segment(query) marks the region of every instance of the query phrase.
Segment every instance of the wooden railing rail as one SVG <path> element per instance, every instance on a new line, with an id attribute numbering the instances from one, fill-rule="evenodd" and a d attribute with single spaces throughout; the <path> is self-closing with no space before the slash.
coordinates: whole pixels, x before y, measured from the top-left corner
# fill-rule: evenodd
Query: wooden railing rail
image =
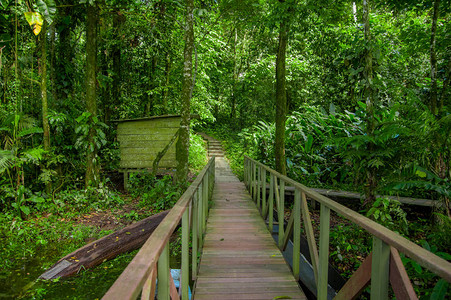
<path id="1" fill-rule="evenodd" d="M 416 296 L 399 257 L 398 251 L 403 253 L 427 269 L 451 283 L 451 263 L 443 259 L 379 224 L 285 176 L 246 155 L 244 161 L 244 182 L 265 219 L 268 218 L 269 229 L 273 231 L 273 209 L 276 208 L 278 215 L 279 230 L 278 243 L 281 250 L 285 248 L 289 238 L 293 233 L 293 274 L 295 278 L 299 278 L 300 245 L 301 213 L 310 253 L 317 289 L 317 298 L 321 300 L 327 299 L 329 249 L 330 214 L 331 210 L 361 227 L 373 236 L 373 248 L 372 253 L 343 288 L 337 294 L 337 299 L 354 299 L 365 287 L 371 283 L 371 299 L 388 299 L 389 282 L 391 282 L 396 296 L 400 299 L 415 299 Z M 307 198 L 320 203 L 320 223 L 319 252 L 317 248 L 307 204 Z M 285 207 L 284 203 L 285 189 L 288 185 L 294 187 L 295 191 L 293 210 L 286 227 L 284 225 L 284 215 Z M 270 187 L 268 201 L 266 201 L 267 172 L 270 176 Z M 361 275 L 371 273 L 368 278 Z M 400 282 L 403 286 L 399 287 Z"/>
<path id="2" fill-rule="evenodd" d="M 197 256 L 203 246 L 203 235 L 205 231 L 208 211 L 208 201 L 211 197 L 214 185 L 215 167 L 215 159 L 213 156 L 200 173 L 148 239 L 134 258 L 106 293 L 102 299 L 136 299 L 141 293 L 141 299 L 154 299 L 156 287 L 156 282 L 158 278 L 158 299 L 162 300 L 175 299 L 189 299 L 189 244 L 191 232 L 192 265 L 192 278 L 196 278 L 198 266 Z M 169 239 L 181 221 L 182 227 L 182 240 L 181 277 L 179 293 L 176 289 L 169 268 Z"/>

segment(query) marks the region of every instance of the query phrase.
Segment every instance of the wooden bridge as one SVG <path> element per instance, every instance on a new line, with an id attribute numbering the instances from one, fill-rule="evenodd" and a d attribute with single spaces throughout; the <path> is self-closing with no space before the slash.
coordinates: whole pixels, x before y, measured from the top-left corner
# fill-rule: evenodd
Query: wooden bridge
<path id="1" fill-rule="evenodd" d="M 193 288 L 193 299 L 308 299 L 298 284 L 301 256 L 300 252 L 301 222 L 307 238 L 311 264 L 314 275 L 314 295 L 319 299 L 356 299 L 367 286 L 371 284 L 371 299 L 388 299 L 390 283 L 397 299 L 417 299 L 398 252 L 402 252 L 418 263 L 451 283 L 451 264 L 384 227 L 284 176 L 247 156 L 244 162 L 244 183 L 240 182 L 232 173 L 224 158 L 213 156 L 208 163 L 106 294 L 103 299 L 153 299 L 157 293 L 157 299 L 189 299 L 189 286 Z M 373 250 L 354 274 L 336 294 L 328 294 L 329 226 L 331 210 L 363 228 L 373 236 Z M 169 239 L 181 222 L 182 230 L 181 288 L 177 291 L 169 269 Z M 318 202 L 321 207 L 319 245 L 318 251 L 309 212 L 307 200 Z M 287 209 L 284 204 L 285 190 L 289 186 L 294 187 L 295 195 L 290 219 L 285 226 L 275 226 L 275 218 L 282 220 Z M 280 250 L 284 250 L 292 237 L 292 269 L 285 261 Z M 277 228 L 278 240 L 274 241 L 270 233 Z M 265 192 L 268 180 L 270 188 L 269 195 Z"/>

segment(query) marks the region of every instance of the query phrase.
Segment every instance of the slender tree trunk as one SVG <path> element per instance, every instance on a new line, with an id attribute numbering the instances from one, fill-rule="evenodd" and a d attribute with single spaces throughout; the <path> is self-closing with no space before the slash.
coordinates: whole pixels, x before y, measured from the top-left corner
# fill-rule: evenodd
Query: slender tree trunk
<path id="1" fill-rule="evenodd" d="M 430 105 L 431 111 L 436 116 L 438 112 L 437 109 L 437 61 L 435 48 L 436 44 L 436 37 L 437 23 L 439 12 L 440 0 L 434 0 L 433 15 L 431 30 L 430 51 L 431 77 Z"/>
<path id="2" fill-rule="evenodd" d="M 86 36 L 87 40 L 86 45 L 86 104 L 87 112 L 91 113 L 91 123 L 93 118 L 97 116 L 96 87 L 97 48 L 97 7 L 94 5 L 87 5 L 87 15 Z M 88 147 L 86 167 L 85 185 L 88 186 L 94 184 L 98 179 L 98 171 L 95 163 L 97 152 L 97 148 L 94 142 L 95 133 L 95 129 L 91 127 L 88 137 L 88 143 L 93 146 Z"/>
<path id="3" fill-rule="evenodd" d="M 50 151 L 50 129 L 48 117 L 48 105 L 47 82 L 47 23 L 45 20 L 40 34 L 41 42 L 41 56 L 39 62 L 40 84 L 40 88 L 42 108 L 43 135 L 43 142 L 45 151 Z M 51 183 L 49 182 L 46 186 L 46 191 L 49 195 L 51 192 Z"/>
<path id="4" fill-rule="evenodd" d="M 166 54 L 165 73 L 165 87 L 163 91 L 162 103 L 163 105 L 163 113 L 166 114 L 168 113 L 168 94 L 170 78 L 171 60 L 170 54 L 169 51 Z"/>
<path id="5" fill-rule="evenodd" d="M 72 62 L 74 57 L 70 39 L 71 30 L 69 26 L 61 22 L 57 28 L 60 27 L 58 34 L 58 38 L 59 42 L 58 44 L 57 53 L 58 59 L 56 59 L 56 82 L 55 86 L 56 90 L 56 97 L 55 101 L 60 105 L 67 103 L 66 100 L 73 91 L 73 66 Z M 72 7 L 64 7 L 58 10 L 58 14 L 61 14 L 61 18 L 66 18 L 70 16 L 72 12 Z"/>
<path id="6" fill-rule="evenodd" d="M 122 34 L 122 26 L 125 21 L 125 17 L 119 10 L 113 14 L 113 29 L 115 33 L 115 40 L 112 51 L 113 69 L 112 94 L 112 101 L 107 105 L 106 116 L 106 122 L 108 123 L 111 115 L 112 107 L 119 105 L 121 93 L 120 94 L 121 72 L 121 52 L 122 44 L 121 46 Z"/>
<path id="7" fill-rule="evenodd" d="M 55 22 L 53 22 L 50 27 L 50 77 L 50 81 L 51 91 L 53 99 L 52 104 L 53 104 L 57 96 L 56 93 L 56 88 L 55 86 L 56 82 L 55 57 L 55 45 L 56 33 Z"/>
<path id="8" fill-rule="evenodd" d="M 47 23 L 45 20 L 40 34 L 41 42 L 41 56 L 39 62 L 39 70 L 41 82 L 40 83 L 40 89 L 42 105 L 42 112 L 43 132 L 43 136 L 44 150 L 50 150 L 50 130 L 48 118 L 48 106 L 47 83 L 47 39 L 46 35 L 47 27 Z"/>
<path id="9" fill-rule="evenodd" d="M 365 63 L 364 76 L 366 81 L 365 94 L 367 120 L 367 126 L 366 130 L 368 136 L 372 136 L 375 128 L 374 109 L 374 96 L 372 84 L 373 82 L 373 62 L 370 27 L 369 20 L 369 11 L 370 9 L 369 0 L 363 0 L 363 12 L 364 34 L 366 47 L 365 56 Z M 368 166 L 366 166 L 367 178 L 366 201 L 367 206 L 371 206 L 375 199 L 375 193 L 377 185 L 376 176 L 376 168 Z M 368 151 L 370 152 L 374 151 L 374 145 L 370 143 L 368 146 Z"/>
<path id="10" fill-rule="evenodd" d="M 237 58 L 236 48 L 237 46 L 237 30 L 235 27 L 235 34 L 233 48 L 234 55 L 233 59 L 234 67 L 233 71 L 232 92 L 232 98 L 230 118 L 231 119 L 233 124 L 234 124 L 233 120 L 235 119 L 236 115 L 236 85 L 238 77 Z"/>
<path id="11" fill-rule="evenodd" d="M 181 120 L 179 136 L 176 146 L 177 169 L 176 178 L 177 182 L 185 182 L 187 178 L 188 172 L 189 141 L 190 109 L 191 92 L 193 88 L 193 66 L 192 57 L 194 45 L 194 20 L 193 16 L 194 2 L 193 0 L 186 0 L 186 16 L 185 33 L 184 64 L 183 78 L 182 91 L 182 95 L 181 99 L 182 103 L 181 116 Z"/>
<path id="12" fill-rule="evenodd" d="M 286 84 L 286 50 L 288 38 L 287 26 L 285 22 L 280 23 L 279 36 L 279 43 L 276 61 L 276 117 L 275 124 L 276 128 L 275 137 L 275 160 L 276 170 L 280 173 L 286 175 L 285 139 L 286 108 L 287 103 Z"/>

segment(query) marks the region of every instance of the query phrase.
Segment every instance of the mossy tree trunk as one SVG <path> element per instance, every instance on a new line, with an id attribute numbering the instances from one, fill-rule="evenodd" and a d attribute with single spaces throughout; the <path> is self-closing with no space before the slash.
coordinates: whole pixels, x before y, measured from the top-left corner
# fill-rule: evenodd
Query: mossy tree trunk
<path id="1" fill-rule="evenodd" d="M 96 87 L 97 48 L 97 7 L 94 5 L 89 5 L 87 6 L 86 45 L 86 109 L 91 115 L 91 120 L 97 116 Z M 86 167 L 85 184 L 86 186 L 93 185 L 98 179 L 98 171 L 96 165 L 97 147 L 94 140 L 95 136 L 95 129 L 91 126 L 88 137 L 88 142 L 89 144 L 87 154 Z"/>
<path id="2" fill-rule="evenodd" d="M 366 83 L 365 91 L 366 113 L 366 126 L 366 132 L 368 136 L 373 136 L 375 127 L 374 110 L 374 96 L 372 84 L 373 84 L 373 60 L 370 29 L 369 16 L 370 5 L 368 0 L 363 0 L 363 13 L 364 35 L 366 47 L 365 54 L 365 62 L 364 75 Z M 374 202 L 376 197 L 375 193 L 377 186 L 377 181 L 376 176 L 377 168 L 366 165 L 367 179 L 367 185 L 365 193 L 366 199 L 365 204 L 370 207 Z M 374 151 L 374 145 L 370 142 L 368 146 L 368 151 L 370 152 Z"/>
<path id="3" fill-rule="evenodd" d="M 440 0 L 435 0 L 434 2 L 432 22 L 431 30 L 430 51 L 431 78 L 430 101 L 430 107 L 431 111 L 434 115 L 438 115 L 437 102 L 437 60 L 435 47 L 436 45 L 436 39 L 437 23 L 439 12 Z"/>
<path id="4" fill-rule="evenodd" d="M 189 131 L 190 119 L 190 108 L 191 92 L 193 88 L 193 68 L 192 57 L 194 45 L 194 20 L 193 16 L 194 2 L 193 0 L 186 0 L 186 17 L 185 32 L 184 63 L 181 105 L 181 119 L 179 137 L 176 146 L 176 151 L 177 169 L 176 178 L 177 182 L 182 182 L 186 181 L 188 173 L 189 139 L 190 139 Z"/>
<path id="5" fill-rule="evenodd" d="M 48 22 L 44 21 L 41 32 L 40 36 L 41 56 L 39 60 L 40 86 L 41 99 L 42 111 L 43 142 L 45 151 L 50 151 L 50 129 L 48 117 L 48 105 L 47 82 L 47 23 Z M 46 192 L 51 194 L 51 184 L 50 182 L 46 184 Z"/>
<path id="6" fill-rule="evenodd" d="M 275 134 L 275 160 L 276 170 L 280 173 L 286 175 L 285 137 L 286 110 L 287 104 L 286 81 L 286 50 L 288 39 L 288 31 L 286 22 L 281 22 L 279 30 L 279 42 L 276 63 L 276 114 L 275 125 L 276 129 Z"/>

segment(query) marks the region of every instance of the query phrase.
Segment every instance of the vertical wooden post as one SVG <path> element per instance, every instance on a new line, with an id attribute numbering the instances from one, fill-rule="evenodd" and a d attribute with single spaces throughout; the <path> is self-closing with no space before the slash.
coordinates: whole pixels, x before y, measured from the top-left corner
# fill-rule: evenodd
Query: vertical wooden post
<path id="1" fill-rule="evenodd" d="M 197 266 L 198 244 L 198 226 L 199 222 L 198 213 L 198 198 L 199 190 L 197 190 L 193 197 L 193 206 L 192 213 L 193 211 L 192 222 L 192 279 L 196 281 L 197 275 Z"/>
<path id="2" fill-rule="evenodd" d="M 266 169 L 262 169 L 262 178 L 261 182 L 262 200 L 262 205 L 261 209 L 262 215 L 264 215 L 267 207 L 266 196 Z M 263 216 L 264 218 L 266 217 L 264 216 Z"/>
<path id="3" fill-rule="evenodd" d="M 201 182 L 198 189 L 198 226 L 199 250 L 201 250 L 203 243 L 203 211 L 204 213 L 203 206 L 203 186 L 202 182 Z"/>
<path id="4" fill-rule="evenodd" d="M 124 190 L 127 191 L 128 191 L 128 185 L 129 177 L 129 173 L 126 169 L 123 174 L 124 174 Z"/>
<path id="5" fill-rule="evenodd" d="M 278 242 L 279 248 L 283 248 L 284 234 L 284 205 L 285 187 L 285 183 L 281 178 L 280 180 L 280 184 L 279 191 L 280 189 L 279 198 L 278 217 L 279 229 Z"/>
<path id="6" fill-rule="evenodd" d="M 300 246 L 301 224 L 300 220 L 301 208 L 301 197 L 300 192 L 296 187 L 295 194 L 293 210 L 293 224 L 294 228 L 293 229 L 293 274 L 296 280 L 299 280 L 300 252 Z"/>
<path id="7" fill-rule="evenodd" d="M 208 203 L 209 199 L 208 194 L 209 180 L 207 176 L 206 175 L 203 179 L 203 204 L 202 204 L 204 212 L 203 213 L 203 228 L 202 235 L 205 231 L 206 227 L 206 223 L 208 215 Z"/>
<path id="8" fill-rule="evenodd" d="M 317 300 L 327 300 L 328 274 L 329 245 L 330 213 L 330 208 L 325 205 L 321 202 L 320 221 L 320 226 L 319 265 L 317 292 Z"/>
<path id="9" fill-rule="evenodd" d="M 257 208 L 260 209 L 261 201 L 261 176 L 262 170 L 261 166 L 258 166 L 257 172 L 258 170 L 257 177 L 257 194 L 256 198 Z"/>
<path id="10" fill-rule="evenodd" d="M 247 189 L 249 189 L 249 185 L 248 182 L 249 184 L 248 175 L 248 167 L 249 161 L 245 156 L 244 160 L 244 164 L 243 168 L 244 174 L 244 182 Z"/>
<path id="11" fill-rule="evenodd" d="M 389 277 L 390 246 L 378 238 L 373 235 L 373 251 L 371 271 L 371 300 L 384 300 L 388 299 Z"/>
<path id="12" fill-rule="evenodd" d="M 255 201 L 256 192 L 256 188 L 255 184 L 256 178 L 256 166 L 255 162 L 253 162 L 252 171 L 252 197 Z"/>
<path id="13" fill-rule="evenodd" d="M 170 298 L 169 286 L 170 284 L 169 275 L 170 277 L 169 264 L 169 245 L 167 242 L 166 245 L 161 254 L 158 261 L 158 299 L 161 300 L 169 300 Z"/>
<path id="14" fill-rule="evenodd" d="M 301 194 L 301 209 L 302 215 L 304 222 L 304 227 L 306 234 L 308 243 L 311 262 L 313 268 L 315 279 L 316 284 L 318 284 L 318 252 L 315 239 L 311 221 L 307 204 L 306 196 L 303 191 Z"/>
<path id="15" fill-rule="evenodd" d="M 274 176 L 271 172 L 270 177 L 270 184 L 269 201 L 268 210 L 269 228 L 272 235 L 273 229 L 273 223 L 274 219 L 273 214 L 274 206 L 273 208 L 274 202 Z"/>
<path id="16" fill-rule="evenodd" d="M 181 272 L 180 285 L 181 295 L 182 299 L 188 299 L 189 285 L 189 238 L 190 234 L 189 225 L 189 212 L 187 208 L 183 214 L 182 221 L 182 243 Z"/>

